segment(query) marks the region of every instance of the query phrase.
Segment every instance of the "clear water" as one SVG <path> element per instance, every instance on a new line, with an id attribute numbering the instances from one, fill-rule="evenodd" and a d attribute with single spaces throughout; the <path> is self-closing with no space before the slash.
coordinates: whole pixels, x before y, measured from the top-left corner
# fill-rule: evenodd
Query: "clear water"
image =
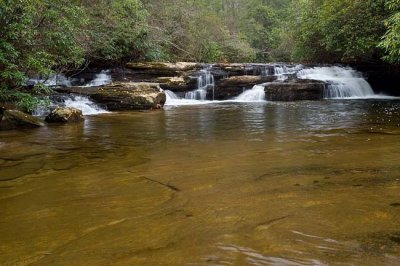
<path id="1" fill-rule="evenodd" d="M 349 100 L 293 103 L 230 103 L 175 107 L 170 105 L 163 111 L 102 114 L 87 117 L 85 123 L 73 125 L 57 125 L 33 130 L 0 132 L 0 265 L 400 265 L 400 101 L 374 100 L 357 101 Z"/>

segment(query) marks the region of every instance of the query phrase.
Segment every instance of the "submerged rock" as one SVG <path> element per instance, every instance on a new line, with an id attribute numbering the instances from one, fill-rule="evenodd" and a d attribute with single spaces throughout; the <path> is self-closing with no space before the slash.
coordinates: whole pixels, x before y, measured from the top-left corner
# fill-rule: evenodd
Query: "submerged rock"
<path id="1" fill-rule="evenodd" d="M 323 99 L 324 91 L 325 87 L 325 83 L 321 81 L 312 80 L 304 79 L 296 79 L 292 80 L 288 80 L 283 82 L 275 82 L 267 84 L 265 88 L 266 99 L 270 101 L 290 101 L 313 100 L 319 100 Z"/>
<path id="2" fill-rule="evenodd" d="M 17 110 L 6 110 L 2 109 L 0 113 L 2 113 L 0 116 L 1 117 L 0 124 L 0 130 L 9 130 L 21 128 L 35 128 L 44 126 L 44 124 L 39 118 L 33 117 L 34 116 L 22 112 Z"/>
<path id="3" fill-rule="evenodd" d="M 46 118 L 46 122 L 53 123 L 63 123 L 76 122 L 80 122 L 84 120 L 84 118 L 81 110 L 75 108 L 67 107 L 58 107 L 49 114 Z"/>
<path id="4" fill-rule="evenodd" d="M 109 85 L 99 89 L 91 95 L 91 98 L 97 102 L 106 106 L 110 111 L 127 110 L 145 110 L 162 108 L 166 100 L 166 95 L 160 88 L 158 83 L 138 83 L 130 82 L 128 83 L 117 83 Z"/>

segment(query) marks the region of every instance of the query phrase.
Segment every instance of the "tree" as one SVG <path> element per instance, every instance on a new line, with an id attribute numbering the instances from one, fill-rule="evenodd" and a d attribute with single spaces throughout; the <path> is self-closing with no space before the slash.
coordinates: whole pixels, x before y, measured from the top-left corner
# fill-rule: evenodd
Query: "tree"
<path id="1" fill-rule="evenodd" d="M 105 0 L 84 0 L 82 3 L 88 18 L 87 31 L 86 58 L 92 61 L 106 61 L 110 64 L 110 61 L 117 62 L 121 60 L 132 60 L 145 57 L 146 53 L 147 19 L 148 14 L 140 0 L 117 0 L 113 1 Z"/>
<path id="2" fill-rule="evenodd" d="M 294 30 L 294 33 L 296 42 L 295 57 L 299 59 L 304 59 L 310 61 L 335 62 L 346 62 L 360 60 L 367 60 L 376 56 L 380 52 L 376 48 L 384 31 L 383 21 L 386 14 L 383 0 L 302 0 L 297 3 L 294 1 L 295 8 L 292 9 L 298 14 L 297 19 L 298 30 Z"/>
<path id="3" fill-rule="evenodd" d="M 38 100 L 30 97 L 30 94 L 14 91 L 25 85 L 29 76 L 38 75 L 48 76 L 58 70 L 63 70 L 78 66 L 82 63 L 84 56 L 84 50 L 80 43 L 84 38 L 84 34 L 81 30 L 87 22 L 85 14 L 75 1 L 61 0 L 1 0 L 0 6 L 0 100 L 6 101 L 19 101 L 27 109 L 32 109 Z M 40 90 L 35 90 L 30 93 L 40 92 Z"/>
<path id="4" fill-rule="evenodd" d="M 384 57 L 385 60 L 392 63 L 400 63 L 400 0 L 392 0 L 387 2 L 387 7 L 391 15 L 385 22 L 385 26 L 387 27 L 387 31 L 383 38 L 383 39 L 379 46 L 385 50 L 386 54 Z"/>

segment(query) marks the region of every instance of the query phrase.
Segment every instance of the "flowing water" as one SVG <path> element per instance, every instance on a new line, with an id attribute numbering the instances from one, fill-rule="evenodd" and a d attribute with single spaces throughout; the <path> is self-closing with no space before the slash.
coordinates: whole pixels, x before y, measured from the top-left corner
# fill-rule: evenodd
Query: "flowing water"
<path id="1" fill-rule="evenodd" d="M 164 111 L 101 114 L 87 117 L 85 123 L 73 125 L 56 125 L 33 130 L 0 132 L 0 265 L 371 265 L 400 265 L 400 100 L 328 100 L 316 102 L 282 103 L 224 103 L 190 106 L 167 106 Z"/>
<path id="2" fill-rule="evenodd" d="M 199 100 L 204 101 L 206 100 L 207 92 L 210 88 L 214 94 L 214 89 L 215 85 L 214 80 L 214 76 L 210 73 L 209 69 L 205 69 L 199 72 L 201 73 L 197 79 L 197 86 L 196 90 L 190 91 L 185 94 L 185 99 L 188 100 Z M 214 95 L 212 95 L 212 99 L 214 99 Z"/>

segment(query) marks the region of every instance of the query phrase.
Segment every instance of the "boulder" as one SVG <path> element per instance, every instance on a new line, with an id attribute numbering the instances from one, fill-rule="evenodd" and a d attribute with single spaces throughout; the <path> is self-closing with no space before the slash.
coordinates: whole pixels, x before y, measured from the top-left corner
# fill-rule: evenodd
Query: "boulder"
<path id="1" fill-rule="evenodd" d="M 270 83 L 265 86 L 266 99 L 270 101 L 290 101 L 313 100 L 319 100 L 323 99 L 324 91 L 325 87 L 325 83 L 321 81 L 304 79 L 295 79 L 293 80 L 289 80 L 282 82 L 276 82 Z"/>
<path id="2" fill-rule="evenodd" d="M 115 83 L 99 89 L 90 96 L 95 102 L 105 105 L 110 111 L 131 110 L 145 110 L 162 108 L 166 100 L 166 95 L 160 88 L 158 83 L 130 82 L 126 83 Z"/>
<path id="3" fill-rule="evenodd" d="M 273 76 L 257 76 L 243 75 L 241 76 L 233 76 L 219 80 L 216 84 L 218 88 L 235 87 L 240 86 L 247 87 L 251 87 L 257 84 L 259 84 L 267 82 L 271 82 L 277 79 Z"/>
<path id="4" fill-rule="evenodd" d="M 84 118 L 81 110 L 74 108 L 62 107 L 58 107 L 49 114 L 45 119 L 46 122 L 53 123 L 60 123 L 79 122 L 84 121 Z"/>
<path id="5" fill-rule="evenodd" d="M 7 130 L 23 128 L 35 128 L 44 126 L 44 124 L 39 118 L 33 117 L 34 116 L 22 112 L 17 110 L 6 110 L 2 109 L 1 113 L 0 130 Z"/>

